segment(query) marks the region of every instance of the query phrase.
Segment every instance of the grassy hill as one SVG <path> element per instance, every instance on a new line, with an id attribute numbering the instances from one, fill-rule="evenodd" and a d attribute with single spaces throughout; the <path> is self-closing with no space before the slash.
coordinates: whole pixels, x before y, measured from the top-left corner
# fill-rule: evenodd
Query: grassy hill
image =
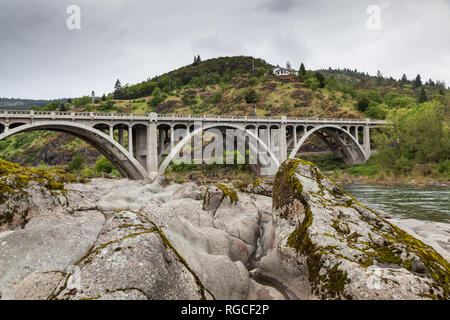
<path id="1" fill-rule="evenodd" d="M 54 101 L 39 109 L 50 110 L 126 113 L 195 114 L 236 115 L 257 116 L 282 116 L 320 118 L 373 118 L 384 119 L 391 113 L 400 110 L 414 108 L 425 101 L 449 99 L 450 91 L 442 82 L 429 80 L 424 83 L 419 79 L 409 80 L 405 78 L 398 80 L 383 77 L 380 72 L 376 77 L 354 70 L 327 69 L 314 71 L 306 70 L 298 75 L 279 77 L 271 74 L 274 66 L 261 59 L 250 57 L 238 56 L 236 57 L 224 57 L 200 61 L 134 85 L 122 85 L 117 80 L 114 91 L 106 96 L 94 98 L 84 97 Z M 0 158 L 26 165 L 67 165 L 76 154 L 82 153 L 91 167 L 99 158 L 99 154 L 84 142 L 61 133 L 33 132 L 14 136 L 0 143 Z"/>

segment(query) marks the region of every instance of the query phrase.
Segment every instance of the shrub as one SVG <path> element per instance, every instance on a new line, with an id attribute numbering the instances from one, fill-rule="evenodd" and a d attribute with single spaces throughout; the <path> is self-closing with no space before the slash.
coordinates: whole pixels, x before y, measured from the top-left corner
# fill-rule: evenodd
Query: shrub
<path id="1" fill-rule="evenodd" d="M 95 170 L 98 174 L 105 173 L 109 174 L 115 169 L 111 162 L 105 157 L 103 155 L 96 163 L 94 168 Z"/>
<path id="2" fill-rule="evenodd" d="M 68 169 L 69 172 L 72 173 L 77 173 L 81 171 L 85 168 L 86 164 L 86 160 L 84 156 L 82 154 L 78 154 L 74 156 L 69 164 Z"/>
<path id="3" fill-rule="evenodd" d="M 255 103 L 257 102 L 259 98 L 255 90 L 254 91 L 253 89 L 249 91 L 245 97 L 246 104 L 247 103 Z"/>
<path id="4" fill-rule="evenodd" d="M 319 82 L 315 77 L 311 77 L 306 80 L 304 84 L 306 84 L 304 85 L 314 91 L 318 89 L 320 87 L 320 83 Z"/>
<path id="5" fill-rule="evenodd" d="M 251 86 L 255 86 L 258 82 L 258 78 L 256 77 L 254 77 L 250 79 L 249 78 L 248 82 Z"/>

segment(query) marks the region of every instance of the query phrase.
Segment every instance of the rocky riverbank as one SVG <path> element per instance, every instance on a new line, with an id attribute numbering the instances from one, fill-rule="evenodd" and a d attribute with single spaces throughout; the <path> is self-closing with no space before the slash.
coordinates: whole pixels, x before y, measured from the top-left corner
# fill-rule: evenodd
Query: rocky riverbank
<path id="1" fill-rule="evenodd" d="M 430 239 L 430 232 L 412 227 L 411 236 L 376 213 L 360 205 L 340 188 L 321 175 L 319 170 L 308 162 L 288 161 L 281 168 L 275 181 L 272 200 L 272 187 L 261 180 L 241 185 L 221 184 L 199 186 L 194 183 L 176 184 L 160 178 L 151 183 L 126 180 L 94 179 L 87 183 L 76 183 L 67 180 L 63 188 L 45 188 L 36 182 L 14 184 L 16 173 L 3 171 L 0 184 L 9 186 L 0 199 L 0 299 L 424 299 L 449 297 L 449 276 L 448 249 L 445 243 L 445 228 L 441 230 L 442 237 Z M 16 196 L 26 205 L 17 206 Z M 437 251 L 426 244 L 436 246 Z"/>

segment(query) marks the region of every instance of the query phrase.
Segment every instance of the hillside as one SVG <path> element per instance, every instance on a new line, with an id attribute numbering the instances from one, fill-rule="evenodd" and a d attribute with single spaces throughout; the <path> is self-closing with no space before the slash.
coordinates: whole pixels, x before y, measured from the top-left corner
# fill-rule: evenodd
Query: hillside
<path id="1" fill-rule="evenodd" d="M 319 118 L 373 118 L 384 119 L 391 112 L 402 109 L 410 109 L 426 101 L 448 99 L 450 92 L 442 82 L 430 80 L 424 84 L 418 76 L 415 80 L 384 78 L 380 73 L 376 76 L 347 69 L 342 70 L 328 69 L 315 71 L 301 70 L 299 75 L 280 77 L 271 74 L 274 66 L 261 59 L 239 56 L 217 58 L 204 61 L 198 59 L 192 64 L 142 82 L 134 85 L 122 86 L 119 80 L 116 81 L 114 91 L 110 94 L 95 98 L 85 97 L 54 101 L 39 109 L 47 110 L 130 113 L 193 114 L 237 115 L 280 116 Z M 78 139 L 59 133 L 32 132 L 15 136 L 0 142 L 0 158 L 26 165 L 67 165 L 76 154 L 82 153 L 91 167 L 98 159 L 99 155 L 94 149 Z M 324 146 L 310 151 L 327 150 Z M 308 152 L 308 144 L 304 148 Z"/>
<path id="2" fill-rule="evenodd" d="M 45 106 L 51 102 L 52 101 L 46 100 L 38 100 L 26 99 L 4 98 L 0 98 L 0 110 L 26 110 L 33 106 L 39 108 L 45 107 Z"/>

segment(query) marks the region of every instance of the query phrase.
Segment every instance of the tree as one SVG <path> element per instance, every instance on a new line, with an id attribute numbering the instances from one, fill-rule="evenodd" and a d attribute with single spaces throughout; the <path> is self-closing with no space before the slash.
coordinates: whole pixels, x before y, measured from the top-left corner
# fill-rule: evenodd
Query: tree
<path id="1" fill-rule="evenodd" d="M 421 103 L 423 103 L 428 101 L 428 98 L 425 90 L 423 86 L 422 88 L 419 96 L 418 102 Z"/>
<path id="2" fill-rule="evenodd" d="M 199 64 L 201 62 L 201 58 L 200 55 L 196 55 L 198 56 L 194 56 L 194 62 L 193 64 L 194 66 Z"/>
<path id="3" fill-rule="evenodd" d="M 255 103 L 257 102 L 259 98 L 258 95 L 254 89 L 251 89 L 246 95 L 244 98 L 246 102 L 246 103 L 250 104 Z"/>
<path id="4" fill-rule="evenodd" d="M 320 72 L 316 72 L 315 71 L 314 76 L 318 81 L 319 82 L 319 86 L 320 88 L 324 88 L 325 86 L 325 78 Z"/>
<path id="5" fill-rule="evenodd" d="M 306 71 L 305 67 L 303 63 L 302 62 L 299 70 L 298 77 L 298 78 L 300 81 L 304 81 L 304 80 L 306 76 Z"/>
<path id="6" fill-rule="evenodd" d="M 116 94 L 120 92 L 121 89 L 122 91 L 122 83 L 121 85 L 119 78 L 118 80 L 117 78 L 116 83 L 114 86 L 114 94 Z"/>
<path id="7" fill-rule="evenodd" d="M 418 88 L 422 86 L 422 82 L 420 74 L 418 74 L 413 82 L 413 84 L 414 88 Z"/>
<path id="8" fill-rule="evenodd" d="M 300 76 L 304 76 L 306 75 L 306 71 L 305 67 L 303 63 L 302 62 L 299 70 L 299 74 Z"/>
<path id="9" fill-rule="evenodd" d="M 291 69 L 291 64 L 288 60 L 286 63 L 286 68 L 287 70 L 291 70 L 292 68 Z"/>
<path id="10" fill-rule="evenodd" d="M 314 91 L 318 88 L 320 87 L 320 83 L 317 79 L 316 77 L 311 77 L 307 79 L 304 84 L 306 84 L 304 85 Z"/>
<path id="11" fill-rule="evenodd" d="M 403 174 L 408 172 L 415 166 L 430 163 L 442 163 L 448 160 L 448 155 L 450 151 L 450 134 L 448 126 L 445 126 L 445 121 L 448 121 L 448 116 L 446 117 L 444 104 L 434 101 L 424 103 L 414 108 L 398 110 L 387 118 L 394 124 L 383 129 L 381 133 L 374 135 L 375 144 L 378 150 L 376 161 L 385 169 L 394 171 L 397 174 Z"/>
<path id="12" fill-rule="evenodd" d="M 103 94 L 101 99 L 102 101 L 106 101 L 107 99 L 106 100 L 106 96 L 107 95 Z"/>
<path id="13" fill-rule="evenodd" d="M 403 73 L 401 80 L 402 85 L 404 85 L 408 83 L 408 80 L 406 75 L 404 74 Z"/>
<path id="14" fill-rule="evenodd" d="M 370 101 L 367 96 L 368 95 L 362 95 L 358 100 L 357 105 L 357 109 L 362 112 L 365 112 L 368 107 L 370 103 Z"/>

